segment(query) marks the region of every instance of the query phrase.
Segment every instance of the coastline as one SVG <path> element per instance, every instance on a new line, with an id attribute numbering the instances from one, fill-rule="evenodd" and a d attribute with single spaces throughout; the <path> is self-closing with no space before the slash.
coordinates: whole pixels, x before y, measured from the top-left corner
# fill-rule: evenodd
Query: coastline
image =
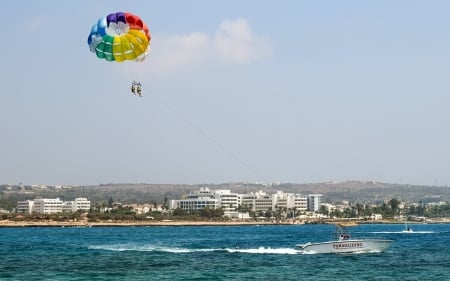
<path id="1" fill-rule="evenodd" d="M 269 222 L 245 221 L 228 221 L 224 222 L 216 221 L 166 221 L 144 222 L 61 222 L 49 221 L 41 222 L 9 221 L 0 221 L 0 228 L 5 227 L 145 227 L 172 226 L 231 226 L 254 225 L 288 225 L 292 224 L 291 222 L 287 223 Z"/>
<path id="2" fill-rule="evenodd" d="M 121 221 L 115 222 L 98 222 L 76 221 L 65 221 L 61 222 L 55 221 L 16 221 L 2 220 L 0 223 L 0 228 L 7 227 L 153 227 L 176 226 L 224 226 L 269 225 L 292 225 L 313 224 L 334 223 L 338 223 L 343 221 L 329 221 L 325 222 L 321 221 L 313 222 L 305 222 L 301 221 L 291 222 L 279 222 L 257 221 L 173 221 L 169 220 L 165 221 L 154 221 L 132 222 L 125 222 Z M 358 224 L 402 224 L 405 222 L 390 220 L 381 220 L 377 221 L 354 221 L 354 225 L 348 225 L 350 226 L 354 226 Z M 442 218 L 427 222 L 425 224 L 445 224 L 450 223 L 450 218 Z M 408 222 L 408 224 L 424 224 L 424 222 Z"/>

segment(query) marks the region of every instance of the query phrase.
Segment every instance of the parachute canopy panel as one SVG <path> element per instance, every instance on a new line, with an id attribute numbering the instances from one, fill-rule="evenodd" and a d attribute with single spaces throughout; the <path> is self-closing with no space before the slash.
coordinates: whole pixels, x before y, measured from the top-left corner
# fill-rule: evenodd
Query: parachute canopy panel
<path id="1" fill-rule="evenodd" d="M 126 60 L 143 61 L 148 54 L 148 49 L 150 45 L 151 36 L 147 25 L 137 16 L 133 14 L 125 12 L 116 12 L 99 19 L 97 23 L 92 26 L 88 39 L 88 44 L 91 52 L 95 53 L 98 58 L 107 60 L 121 62 Z"/>

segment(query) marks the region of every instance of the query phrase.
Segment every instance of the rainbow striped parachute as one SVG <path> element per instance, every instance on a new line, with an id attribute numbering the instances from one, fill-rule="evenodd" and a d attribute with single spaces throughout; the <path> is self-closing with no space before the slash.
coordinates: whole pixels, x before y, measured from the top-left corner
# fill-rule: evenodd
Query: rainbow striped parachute
<path id="1" fill-rule="evenodd" d="M 121 62 L 127 60 L 143 61 L 148 54 L 148 49 L 150 45 L 151 36 L 147 25 L 137 16 L 130 13 L 122 12 L 118 12 L 99 19 L 97 23 L 93 25 L 88 38 L 88 44 L 91 52 L 95 53 L 97 57 L 109 61 L 114 61 Z"/>

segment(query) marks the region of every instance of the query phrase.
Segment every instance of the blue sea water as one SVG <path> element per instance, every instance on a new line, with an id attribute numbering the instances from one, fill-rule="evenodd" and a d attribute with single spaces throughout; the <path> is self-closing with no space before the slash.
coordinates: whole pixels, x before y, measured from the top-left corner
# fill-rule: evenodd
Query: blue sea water
<path id="1" fill-rule="evenodd" d="M 415 233 L 402 233 L 404 225 L 386 224 L 369 224 L 350 228 L 354 237 L 381 237 L 396 240 L 386 252 L 346 255 L 322 254 L 305 254 L 295 248 L 296 244 L 318 241 L 326 241 L 332 238 L 334 227 L 330 225 L 284 225 L 262 226 L 184 226 L 162 227 L 103 227 L 81 228 L 41 227 L 0 228 L 0 280 L 450 280 L 450 224 L 431 224 L 411 225 Z"/>

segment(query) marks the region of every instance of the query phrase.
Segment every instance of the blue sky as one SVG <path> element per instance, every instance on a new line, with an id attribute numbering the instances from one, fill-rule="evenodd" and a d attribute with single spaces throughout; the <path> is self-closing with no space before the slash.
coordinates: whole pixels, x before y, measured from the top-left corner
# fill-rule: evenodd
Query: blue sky
<path id="1" fill-rule="evenodd" d="M 8 1 L 4 3 L 1 62 L 0 121 L 0 183 L 19 184 L 171 183 L 276 182 L 304 183 L 356 179 L 397 183 L 450 185 L 450 31 L 450 1 L 205 1 L 43 1 Z M 87 39 L 91 26 L 101 17 L 117 11 L 128 11 L 139 15 L 149 26 L 152 38 L 149 56 L 145 62 L 116 63 L 99 60 L 88 50 Z M 133 80 L 142 81 L 144 97 L 130 95 L 129 87 Z"/>

